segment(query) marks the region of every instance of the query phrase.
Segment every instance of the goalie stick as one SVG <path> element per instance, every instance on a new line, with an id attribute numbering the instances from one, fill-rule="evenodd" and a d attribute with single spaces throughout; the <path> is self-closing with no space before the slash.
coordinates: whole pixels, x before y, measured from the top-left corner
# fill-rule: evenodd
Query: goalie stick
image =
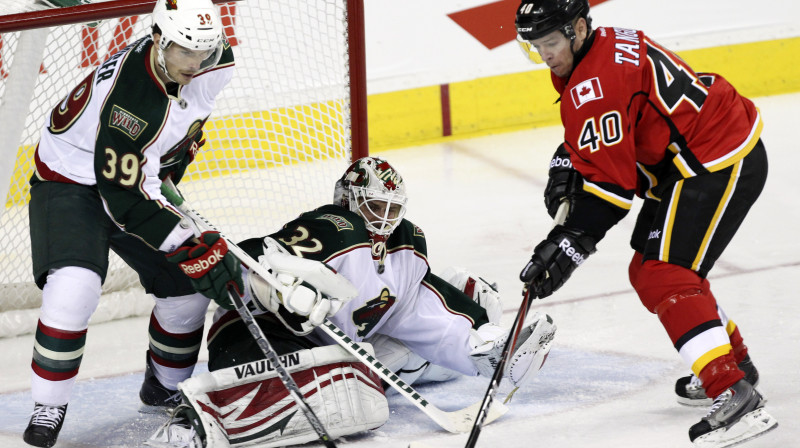
<path id="1" fill-rule="evenodd" d="M 531 304 L 530 288 L 527 288 L 503 350 L 502 354 L 488 387 L 467 441 L 465 448 L 474 448 L 483 426 L 487 417 L 487 409 L 491 406 L 496 392 L 502 379 L 506 364 L 524 323 L 526 316 Z M 556 213 L 553 226 L 563 224 L 569 211 L 569 202 L 563 199 Z"/>
<path id="2" fill-rule="evenodd" d="M 452 411 L 445 411 L 432 404 L 418 392 L 399 378 L 394 372 L 387 368 L 356 342 L 350 338 L 330 320 L 325 319 L 321 327 L 331 338 L 362 362 L 387 383 L 444 429 L 454 433 L 468 432 L 483 403 L 479 402 L 465 408 Z M 201 230 L 210 230 L 219 231 L 214 225 L 188 204 L 168 178 L 161 186 L 162 194 Z M 285 287 L 265 268 L 227 237 L 220 233 L 220 237 L 226 241 L 229 251 L 250 269 L 258 273 L 262 278 L 279 291 L 283 291 Z M 509 409 L 501 403 L 493 403 L 490 408 L 487 404 L 483 424 L 488 424 L 506 413 Z M 245 307 L 243 311 L 252 317 L 250 310 Z M 260 346 L 259 337 L 253 334 Z M 260 333 L 260 328 L 255 327 Z"/>
<path id="3" fill-rule="evenodd" d="M 300 408 L 326 448 L 337 448 L 327 432 L 322 423 L 305 400 L 298 386 L 283 365 L 261 329 L 256 323 L 253 315 L 233 287 L 229 285 L 227 293 L 229 297 L 257 344 L 266 358 L 274 368 L 279 378 L 296 404 Z M 171 180 L 167 179 L 161 186 L 162 194 L 175 206 L 190 217 L 200 229 L 218 231 L 212 224 L 187 205 Z M 241 256 L 248 256 L 245 252 L 232 242 L 220 234 L 221 238 L 225 239 L 230 251 L 242 261 L 247 261 L 260 266 L 258 263 L 249 258 L 245 259 Z M 267 278 L 272 278 L 270 274 Z"/>

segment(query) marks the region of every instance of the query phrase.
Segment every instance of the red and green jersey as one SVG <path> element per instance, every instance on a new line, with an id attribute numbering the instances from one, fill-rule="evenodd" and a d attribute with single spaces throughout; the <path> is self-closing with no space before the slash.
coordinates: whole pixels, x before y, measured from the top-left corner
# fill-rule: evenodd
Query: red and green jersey
<path id="1" fill-rule="evenodd" d="M 234 67 L 233 54 L 227 42 L 220 62 L 214 67 L 197 75 L 188 85 L 169 90 L 156 74 L 156 56 L 152 38 L 148 36 L 137 41 L 109 58 L 93 71 L 54 108 L 44 126 L 35 156 L 35 180 L 96 185 L 109 215 L 121 229 L 137 236 L 154 248 L 161 248 L 177 228 L 182 215 L 167 202 L 160 192 L 161 180 L 170 176 L 177 184 L 201 144 L 203 125 L 213 111 L 216 97 L 232 78 Z"/>

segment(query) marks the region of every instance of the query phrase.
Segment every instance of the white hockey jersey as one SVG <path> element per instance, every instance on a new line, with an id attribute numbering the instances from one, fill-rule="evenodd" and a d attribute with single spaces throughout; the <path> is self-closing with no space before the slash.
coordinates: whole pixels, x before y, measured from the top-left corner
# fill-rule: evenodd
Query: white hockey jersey
<path id="1" fill-rule="evenodd" d="M 232 78 L 234 67 L 233 53 L 227 42 L 220 62 L 214 68 L 196 75 L 189 85 L 170 90 L 156 75 L 156 59 L 152 38 L 148 36 L 139 40 L 112 56 L 91 73 L 54 108 L 44 126 L 36 152 L 34 181 L 55 181 L 97 186 L 110 217 L 125 231 L 136 235 L 155 248 L 160 248 L 181 219 L 181 215 L 169 205 L 160 192 L 161 180 L 170 177 L 177 183 L 203 142 L 202 127 L 214 108 L 215 98 Z"/>
<path id="2" fill-rule="evenodd" d="M 362 219 L 358 215 L 336 205 L 327 205 L 305 214 L 285 225 L 283 229 L 269 236 L 285 245 L 291 254 L 324 262 L 348 279 L 359 291 L 358 297 L 348 302 L 330 319 L 356 342 L 380 333 L 400 341 L 413 351 L 432 363 L 469 375 L 477 375 L 477 370 L 469 355 L 470 351 L 469 338 L 470 330 L 488 322 L 485 310 L 458 289 L 431 273 L 428 263 L 425 236 L 420 228 L 405 219 L 386 241 L 386 254 L 383 273 L 379 273 L 372 252 L 372 245 Z M 242 245 L 256 260 L 263 252 L 261 238 L 244 241 Z M 322 331 L 318 329 L 311 336 L 333 344 Z"/>

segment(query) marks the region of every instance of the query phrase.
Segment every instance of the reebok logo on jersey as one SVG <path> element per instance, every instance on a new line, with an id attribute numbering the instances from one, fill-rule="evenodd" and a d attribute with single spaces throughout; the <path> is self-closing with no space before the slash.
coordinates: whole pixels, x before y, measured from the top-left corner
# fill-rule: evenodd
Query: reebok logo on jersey
<path id="1" fill-rule="evenodd" d="M 141 134 L 143 130 L 147 127 L 148 123 L 116 105 L 113 105 L 109 121 L 109 127 L 117 129 L 129 136 L 132 140 L 136 140 Z"/>
<path id="2" fill-rule="evenodd" d="M 201 258 L 186 262 L 179 263 L 181 268 L 185 274 L 193 278 L 199 278 L 206 274 L 209 269 L 210 269 L 222 260 L 226 252 L 223 252 L 221 249 L 217 248 L 205 253 Z"/>
<path id="3" fill-rule="evenodd" d="M 596 100 L 603 98 L 602 89 L 598 78 L 596 77 L 580 83 L 570 90 L 571 96 L 576 109 L 589 101 Z"/>
<path id="4" fill-rule="evenodd" d="M 559 243 L 558 247 L 578 266 L 579 266 L 585 261 L 586 257 L 583 253 L 578 252 L 571 244 L 567 238 L 565 238 Z"/>

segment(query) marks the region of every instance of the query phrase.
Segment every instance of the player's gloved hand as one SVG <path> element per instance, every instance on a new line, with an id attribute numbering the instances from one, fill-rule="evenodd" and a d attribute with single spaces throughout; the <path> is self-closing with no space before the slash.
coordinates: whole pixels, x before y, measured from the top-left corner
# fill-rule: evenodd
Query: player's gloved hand
<path id="1" fill-rule="evenodd" d="M 511 381 L 515 387 L 519 387 L 535 376 L 543 365 L 550 350 L 556 329 L 551 316 L 537 312 L 521 329 L 507 364 L 503 376 Z M 510 330 L 491 323 L 482 325 L 478 330 L 471 330 L 469 341 L 472 348 L 470 355 L 480 375 L 492 377 L 497 366 L 501 359 Z"/>
<path id="2" fill-rule="evenodd" d="M 264 255 L 258 258 L 259 263 L 275 275 L 275 279 L 282 285 L 277 289 L 253 270 L 248 273 L 248 285 L 257 306 L 264 310 L 274 313 L 284 324 L 289 329 L 297 335 L 305 335 L 321 324 L 328 317 L 337 313 L 344 303 L 359 295 L 357 289 L 343 276 L 324 263 L 295 256 L 288 254 L 280 244 L 268 237 L 264 241 Z"/>
<path id="3" fill-rule="evenodd" d="M 490 322 L 498 324 L 503 313 L 501 298 L 495 283 L 491 283 L 461 267 L 449 267 L 442 272 L 440 277 L 463 292 L 486 310 L 487 316 Z"/>
<path id="4" fill-rule="evenodd" d="M 535 295 L 539 298 L 547 297 L 560 288 L 570 277 L 575 269 L 583 263 L 589 255 L 595 252 L 596 240 L 581 231 L 558 225 L 549 233 L 547 238 L 536 246 L 531 259 L 520 273 L 520 280 L 530 289 L 530 293 Z"/>
<path id="5" fill-rule="evenodd" d="M 570 155 L 562 143 L 555 152 L 550 162 L 549 175 L 548 181 L 544 193 L 544 202 L 547 208 L 549 215 L 554 218 L 561 202 L 565 199 L 571 199 L 574 194 L 581 191 L 583 183 L 583 176 L 572 166 Z"/>
<path id="6" fill-rule="evenodd" d="M 220 237 L 219 232 L 211 231 L 205 231 L 198 237 L 199 243 L 193 246 L 185 245 L 166 255 L 167 260 L 177 264 L 182 271 L 191 278 L 191 283 L 197 291 L 212 299 L 220 306 L 226 309 L 234 309 L 227 292 L 228 286 L 232 284 L 240 295 L 244 292 L 241 264 L 237 258 L 228 252 L 228 247 L 226 241 Z"/>

